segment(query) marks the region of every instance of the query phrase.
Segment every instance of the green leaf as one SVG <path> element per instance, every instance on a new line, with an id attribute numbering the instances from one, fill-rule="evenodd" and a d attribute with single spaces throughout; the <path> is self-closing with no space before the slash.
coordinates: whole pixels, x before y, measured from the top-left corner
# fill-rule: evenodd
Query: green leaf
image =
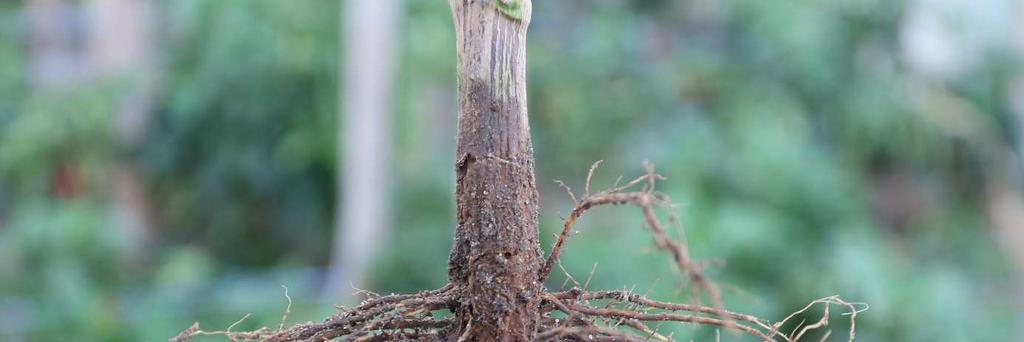
<path id="1" fill-rule="evenodd" d="M 521 0 L 495 0 L 498 8 L 501 13 L 508 17 L 512 19 L 518 20 L 522 20 L 523 16 L 523 8 L 521 4 Z"/>

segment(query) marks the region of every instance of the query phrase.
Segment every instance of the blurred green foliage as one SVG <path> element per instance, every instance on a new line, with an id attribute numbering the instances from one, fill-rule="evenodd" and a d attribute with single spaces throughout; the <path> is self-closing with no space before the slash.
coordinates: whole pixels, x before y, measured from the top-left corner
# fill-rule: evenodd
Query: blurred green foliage
<path id="1" fill-rule="evenodd" d="M 981 64 L 961 74 L 940 79 L 915 71 L 899 55 L 907 4 L 899 1 L 777 2 L 771 1 L 536 1 L 529 39 L 529 95 L 542 195 L 542 231 L 546 248 L 571 204 L 562 190 L 546 180 L 560 178 L 580 188 L 590 162 L 606 158 L 594 181 L 597 188 L 640 173 L 641 160 L 650 159 L 668 179 L 660 188 L 675 198 L 694 256 L 708 261 L 713 278 L 722 282 L 728 307 L 777 320 L 813 299 L 835 294 L 872 305 L 858 320 L 858 337 L 864 341 L 967 341 L 1020 339 L 1021 311 L 1009 297 L 1020 294 L 986 217 L 986 175 L 1001 166 L 997 146 L 1015 146 L 1014 116 L 1005 97 L 1021 67 L 1010 50 L 995 48 L 981 52 Z M 295 302 L 289 322 L 322 318 L 334 309 L 315 297 L 328 256 L 334 199 L 339 47 L 338 2 L 305 2 L 188 0 L 161 2 L 163 86 L 145 142 L 126 151 L 116 146 L 110 126 L 122 84 L 105 80 L 89 87 L 38 91 L 29 87 L 25 8 L 17 4 L 0 3 L 0 45 L 19 47 L 0 50 L 0 340 L 164 340 L 198 319 L 207 328 L 226 327 L 248 312 L 255 315 L 235 329 L 277 324 L 286 303 L 280 285 L 288 285 Z M 414 291 L 443 285 L 453 224 L 454 37 L 447 5 L 441 1 L 406 1 L 403 20 L 395 134 L 394 231 L 380 251 L 371 287 L 382 292 Z M 689 301 L 688 290 L 642 228 L 639 213 L 629 208 L 602 208 L 581 220 L 563 258 L 567 271 L 585 279 L 596 263 L 591 288 L 635 288 L 662 300 Z M 157 241 L 140 256 L 132 241 L 111 228 L 110 166 L 120 160 L 133 160 L 144 170 L 158 221 Z M 956 103 L 970 110 L 975 134 L 962 134 L 942 119 L 934 103 Z M 898 196 L 888 190 L 917 194 L 924 202 L 905 217 L 879 210 L 879 197 Z M 68 166 L 77 170 L 85 191 L 71 199 L 54 194 L 53 179 Z M 680 326 L 675 337 L 714 340 L 714 331 Z M 833 338 L 843 338 L 847 322 L 835 317 Z M 558 288 L 564 279 L 558 273 L 547 286 Z"/>
<path id="2" fill-rule="evenodd" d="M 186 1 L 170 5 L 172 45 L 168 46 L 170 92 L 160 109 L 153 130 L 141 153 L 153 172 L 158 200 L 166 204 L 166 226 L 174 240 L 207 244 L 216 258 L 234 265 L 268 266 L 286 254 L 309 261 L 324 262 L 328 246 L 320 242 L 329 240 L 333 198 L 334 131 L 336 119 L 337 4 L 329 3 L 306 6 L 282 6 L 271 0 L 240 4 L 211 1 Z"/>

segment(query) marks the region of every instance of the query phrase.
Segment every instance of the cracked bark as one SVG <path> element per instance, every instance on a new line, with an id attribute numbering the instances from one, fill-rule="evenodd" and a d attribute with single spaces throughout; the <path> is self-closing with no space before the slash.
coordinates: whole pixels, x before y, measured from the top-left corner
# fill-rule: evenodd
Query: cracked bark
<path id="1" fill-rule="evenodd" d="M 536 278 L 542 263 L 537 226 L 538 199 L 533 170 L 534 161 L 526 107 L 525 41 L 531 6 L 530 0 L 520 0 L 524 15 L 516 20 L 500 13 L 497 0 L 450 0 L 456 29 L 458 64 L 458 99 L 459 103 L 456 174 L 457 225 L 454 244 L 449 259 L 449 279 L 459 290 L 459 306 L 455 309 L 457 328 L 452 331 L 452 339 L 467 341 L 528 341 L 534 336 L 539 316 L 538 308 L 543 288 Z"/>

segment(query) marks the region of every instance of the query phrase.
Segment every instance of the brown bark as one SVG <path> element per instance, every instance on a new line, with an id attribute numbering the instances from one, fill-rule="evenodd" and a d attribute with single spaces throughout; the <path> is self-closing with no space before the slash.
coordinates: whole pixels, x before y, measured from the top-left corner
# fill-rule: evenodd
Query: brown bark
<path id="1" fill-rule="evenodd" d="M 449 262 L 449 279 L 460 291 L 453 338 L 465 341 L 528 341 L 534 336 L 539 318 L 539 302 L 543 289 L 537 277 L 542 261 L 539 244 L 537 219 L 538 199 L 533 170 L 534 161 L 526 109 L 525 38 L 530 17 L 531 1 L 519 0 L 522 11 L 520 18 L 513 18 L 499 12 L 499 0 L 450 0 L 457 38 L 459 104 L 456 173 L 457 228 Z"/>

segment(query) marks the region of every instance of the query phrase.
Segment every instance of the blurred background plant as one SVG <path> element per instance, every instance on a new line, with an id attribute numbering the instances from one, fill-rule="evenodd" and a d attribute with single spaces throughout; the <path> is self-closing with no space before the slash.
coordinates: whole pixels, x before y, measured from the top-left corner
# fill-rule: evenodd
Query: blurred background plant
<path id="1" fill-rule="evenodd" d="M 708 262 L 730 308 L 777 320 L 815 298 L 836 294 L 872 305 L 858 321 L 858 337 L 865 341 L 946 341 L 1019 340 L 1024 338 L 1024 214 L 1022 158 L 1024 154 L 1024 7 L 1012 0 L 819 1 L 536 1 L 529 42 L 530 105 L 542 198 L 542 233 L 547 247 L 572 203 L 550 179 L 562 179 L 579 188 L 592 161 L 605 159 L 594 186 L 641 173 L 640 162 L 649 158 L 668 179 L 660 189 L 675 198 L 694 255 Z M 277 325 L 287 302 L 280 286 L 287 286 L 294 301 L 289 322 L 319 319 L 334 311 L 332 294 L 354 289 L 325 288 L 337 215 L 347 152 L 367 147 L 342 143 L 346 115 L 339 91 L 352 67 L 342 68 L 351 49 L 343 19 L 360 2 L 312 1 L 234 1 L 28 0 L 0 2 L 0 185 L 0 340 L 165 340 L 198 319 L 206 327 L 225 327 L 251 312 L 238 330 Z M 358 287 L 381 292 L 409 292 L 443 285 L 452 232 L 455 103 L 454 35 L 445 1 L 398 1 L 396 69 L 388 143 L 387 220 Z M 641 229 L 640 214 L 628 209 L 600 209 L 582 221 L 562 260 L 567 271 L 583 279 L 594 269 L 591 289 L 635 288 L 662 300 L 687 301 L 689 292 Z M 714 340 L 712 329 L 663 326 L 681 340 Z M 548 287 L 560 287 L 565 277 L 556 272 Z"/>

